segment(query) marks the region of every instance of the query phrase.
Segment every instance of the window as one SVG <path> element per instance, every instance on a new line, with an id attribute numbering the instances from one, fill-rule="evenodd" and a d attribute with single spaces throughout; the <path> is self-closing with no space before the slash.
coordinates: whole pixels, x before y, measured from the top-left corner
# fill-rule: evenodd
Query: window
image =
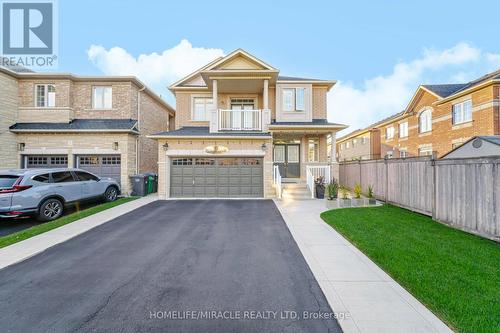
<path id="1" fill-rule="evenodd" d="M 344 150 L 345 148 L 345 144 L 343 143 L 341 143 L 340 148 L 340 150 Z"/>
<path id="2" fill-rule="evenodd" d="M 308 139 L 308 162 L 318 162 L 319 160 L 319 140 L 318 138 Z"/>
<path id="3" fill-rule="evenodd" d="M 386 128 L 386 140 L 392 139 L 394 138 L 395 128 L 392 126 Z"/>
<path id="4" fill-rule="evenodd" d="M 213 103 L 212 98 L 206 97 L 194 97 L 193 100 L 193 118 L 191 118 L 195 121 L 207 121 L 209 120 L 209 116 L 208 111 Z"/>
<path id="5" fill-rule="evenodd" d="M 400 158 L 404 158 L 408 157 L 408 153 L 406 149 L 400 149 Z"/>
<path id="6" fill-rule="evenodd" d="M 98 177 L 92 174 L 86 172 L 80 171 L 76 171 L 75 173 L 79 181 L 98 181 L 99 179 Z"/>
<path id="7" fill-rule="evenodd" d="M 36 107 L 55 107 L 55 86 L 50 84 L 47 84 L 43 85 L 36 85 Z"/>
<path id="8" fill-rule="evenodd" d="M 32 179 L 35 181 L 43 183 L 49 183 L 50 178 L 48 172 L 47 174 L 43 174 L 35 176 Z"/>
<path id="9" fill-rule="evenodd" d="M 357 139 L 353 139 L 352 141 L 352 145 L 354 148 L 357 142 Z"/>
<path id="10" fill-rule="evenodd" d="M 71 172 L 65 171 L 63 172 L 56 172 L 52 173 L 52 178 L 54 183 L 73 182 L 75 181 Z"/>
<path id="11" fill-rule="evenodd" d="M 350 147 L 350 143 L 348 140 L 346 143 L 346 149 L 349 149 Z"/>
<path id="12" fill-rule="evenodd" d="M 468 122 L 472 120 L 472 104 L 471 100 L 469 100 L 456 104 L 454 104 L 452 108 L 452 121 L 454 125 L 457 124 Z"/>
<path id="13" fill-rule="evenodd" d="M 392 151 L 387 151 L 386 156 L 386 157 L 390 159 L 391 158 L 393 157 L 393 151 L 391 150 Z"/>
<path id="14" fill-rule="evenodd" d="M 433 152 L 431 146 L 427 147 L 423 147 L 419 149 L 419 156 L 431 156 Z"/>
<path id="15" fill-rule="evenodd" d="M 93 108 L 96 109 L 111 109 L 112 107 L 112 87 L 110 86 L 94 86 L 93 89 Z"/>
<path id="16" fill-rule="evenodd" d="M 362 137 L 361 140 L 361 144 L 363 144 L 363 145 L 367 143 L 367 139 L 369 138 L 366 137 Z"/>
<path id="17" fill-rule="evenodd" d="M 12 187 L 14 184 L 19 178 L 19 176 L 12 175 L 4 175 L 0 176 L 0 189 L 7 189 L 12 188 Z M 10 203 L 10 198 L 9 200 L 9 205 Z"/>
<path id="18" fill-rule="evenodd" d="M 177 158 L 172 160 L 172 165 L 177 165 L 175 166 L 182 165 L 192 165 L 193 163 L 193 159 L 189 158 Z"/>
<path id="19" fill-rule="evenodd" d="M 305 88 L 283 88 L 282 91 L 282 96 L 283 102 L 282 107 L 283 111 L 305 111 Z"/>
<path id="20" fill-rule="evenodd" d="M 430 109 L 423 111 L 419 116 L 419 132 L 422 133 L 428 132 L 432 130 L 432 114 Z"/>
<path id="21" fill-rule="evenodd" d="M 399 137 L 402 138 L 408 137 L 408 122 L 404 122 L 399 124 Z"/>

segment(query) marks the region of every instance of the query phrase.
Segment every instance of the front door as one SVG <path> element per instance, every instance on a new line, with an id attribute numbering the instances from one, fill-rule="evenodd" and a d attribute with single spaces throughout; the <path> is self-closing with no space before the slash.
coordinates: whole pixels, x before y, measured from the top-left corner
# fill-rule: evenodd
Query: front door
<path id="1" fill-rule="evenodd" d="M 278 165 L 281 176 L 285 178 L 300 178 L 300 144 L 275 144 L 274 147 L 274 164 Z"/>

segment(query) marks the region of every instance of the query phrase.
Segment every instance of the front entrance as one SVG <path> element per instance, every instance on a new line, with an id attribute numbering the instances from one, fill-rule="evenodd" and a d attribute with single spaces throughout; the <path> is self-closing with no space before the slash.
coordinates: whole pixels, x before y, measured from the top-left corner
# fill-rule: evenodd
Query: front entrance
<path id="1" fill-rule="evenodd" d="M 274 144 L 274 164 L 278 166 L 280 173 L 281 177 L 286 178 L 300 178 L 300 144 Z"/>

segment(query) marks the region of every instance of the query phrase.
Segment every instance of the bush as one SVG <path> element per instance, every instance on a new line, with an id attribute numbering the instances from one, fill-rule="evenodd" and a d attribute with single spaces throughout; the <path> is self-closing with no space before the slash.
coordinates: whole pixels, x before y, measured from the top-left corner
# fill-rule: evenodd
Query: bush
<path id="1" fill-rule="evenodd" d="M 361 198 L 362 188 L 360 184 L 358 183 L 356 183 L 353 190 L 355 195 L 356 200 L 357 199 Z"/>

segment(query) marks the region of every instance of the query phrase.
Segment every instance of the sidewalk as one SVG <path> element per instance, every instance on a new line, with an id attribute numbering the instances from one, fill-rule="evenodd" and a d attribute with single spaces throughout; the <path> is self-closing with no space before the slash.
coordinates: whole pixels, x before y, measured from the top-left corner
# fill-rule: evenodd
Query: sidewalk
<path id="1" fill-rule="evenodd" d="M 157 195 L 151 195 L 146 197 L 140 198 L 100 212 L 41 234 L 11 245 L 4 248 L 0 249 L 0 269 L 24 260 L 41 252 L 57 244 L 64 242 L 95 227 L 105 223 L 113 219 L 154 201 L 158 200 Z"/>
<path id="2" fill-rule="evenodd" d="M 367 257 L 320 218 L 320 213 L 327 210 L 324 200 L 284 201 L 274 200 L 300 249 L 324 293 L 330 305 L 335 313 L 348 313 L 347 319 L 339 319 L 339 323 L 345 333 L 356 332 L 453 332 L 424 306 Z"/>

